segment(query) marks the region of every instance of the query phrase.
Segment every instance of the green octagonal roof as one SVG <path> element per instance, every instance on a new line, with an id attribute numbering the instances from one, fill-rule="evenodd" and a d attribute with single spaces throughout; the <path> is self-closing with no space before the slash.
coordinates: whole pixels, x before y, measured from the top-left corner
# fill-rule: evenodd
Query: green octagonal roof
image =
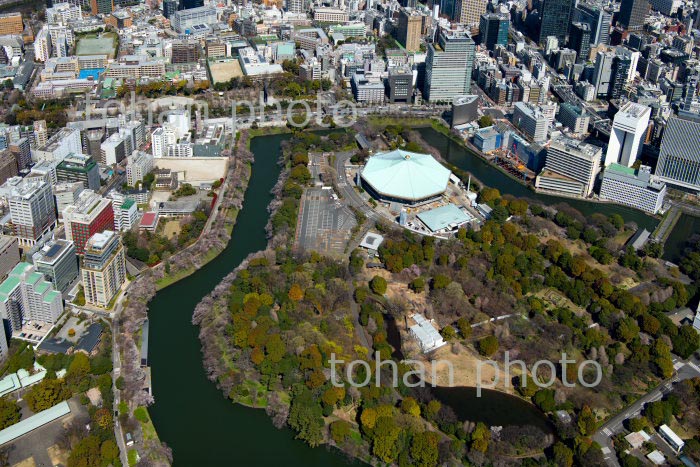
<path id="1" fill-rule="evenodd" d="M 393 151 L 376 154 L 369 159 L 362 171 L 362 179 L 368 184 L 380 195 L 391 198 L 401 199 L 409 201 L 418 201 L 442 194 L 446 189 L 451 172 L 430 155 L 410 152 L 398 149 Z"/>

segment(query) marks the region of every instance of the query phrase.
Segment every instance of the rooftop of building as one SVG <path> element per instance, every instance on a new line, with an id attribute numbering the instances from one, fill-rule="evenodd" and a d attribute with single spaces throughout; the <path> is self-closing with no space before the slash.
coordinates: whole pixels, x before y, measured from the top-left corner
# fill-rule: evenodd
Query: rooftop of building
<path id="1" fill-rule="evenodd" d="M 420 212 L 417 217 L 433 232 L 449 229 L 462 225 L 473 220 L 473 216 L 454 204 L 450 203 L 431 210 Z"/>
<path id="2" fill-rule="evenodd" d="M 362 171 L 362 178 L 375 190 L 381 195 L 410 200 L 420 200 L 445 192 L 451 172 L 437 161 L 432 155 L 415 153 L 398 149 L 393 151 L 376 154 L 369 159 Z"/>

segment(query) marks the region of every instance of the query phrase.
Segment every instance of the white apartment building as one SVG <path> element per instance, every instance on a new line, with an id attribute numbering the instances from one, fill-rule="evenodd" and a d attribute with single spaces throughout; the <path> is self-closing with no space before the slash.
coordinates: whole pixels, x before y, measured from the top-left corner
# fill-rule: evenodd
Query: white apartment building
<path id="1" fill-rule="evenodd" d="M 666 193 L 666 184 L 653 179 L 651 175 L 651 167 L 643 165 L 637 170 L 617 164 L 610 164 L 604 171 L 600 194 L 601 199 L 606 199 L 650 213 L 655 214 L 662 208 Z"/>
<path id="2" fill-rule="evenodd" d="M 46 21 L 50 24 L 61 24 L 68 25 L 75 21 L 79 21 L 82 20 L 82 9 L 80 5 L 76 5 L 69 3 L 57 3 L 52 7 L 46 9 Z"/>
<path id="3" fill-rule="evenodd" d="M 615 115 L 605 159 L 605 166 L 615 163 L 629 167 L 633 165 L 643 149 L 643 144 L 646 134 L 651 113 L 651 109 L 646 106 L 628 101 Z"/>
<path id="4" fill-rule="evenodd" d="M 153 155 L 144 152 L 138 151 L 127 157 L 127 165 L 126 169 L 127 185 L 134 187 L 140 181 L 142 181 L 145 175 L 152 171 L 154 166 L 154 159 Z"/>
<path id="5" fill-rule="evenodd" d="M 51 56 L 51 41 L 48 32 L 48 28 L 45 24 L 36 36 L 34 43 L 34 51 L 36 60 L 42 62 L 46 62 Z"/>
<path id="6" fill-rule="evenodd" d="M 151 135 L 152 153 L 155 158 L 159 158 L 167 156 L 167 151 L 169 146 L 176 144 L 177 140 L 175 129 L 168 124 L 164 124 L 163 126 L 154 130 Z"/>
<path id="7" fill-rule="evenodd" d="M 29 263 L 21 262 L 10 273 L 8 277 L 0 286 L 0 313 L 9 323 L 11 331 L 19 331 L 22 327 L 23 321 L 35 320 L 47 323 L 54 324 L 63 312 L 63 302 L 61 293 L 54 288 L 52 283 L 45 280 L 44 275 L 37 271 L 33 265 Z M 0 342 L 4 337 L 4 332 L 0 338 Z"/>

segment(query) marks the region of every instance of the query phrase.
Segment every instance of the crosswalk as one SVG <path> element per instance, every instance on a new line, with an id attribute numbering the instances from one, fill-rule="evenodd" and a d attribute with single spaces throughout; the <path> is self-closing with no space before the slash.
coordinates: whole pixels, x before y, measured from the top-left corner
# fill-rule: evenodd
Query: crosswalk
<path id="1" fill-rule="evenodd" d="M 605 428 L 604 430 L 603 428 L 603 433 L 607 436 L 609 437 L 613 435 L 613 433 L 609 428 Z"/>
<path id="2" fill-rule="evenodd" d="M 691 366 L 695 371 L 700 372 L 700 368 L 699 366 L 692 362 L 688 362 L 687 365 Z"/>

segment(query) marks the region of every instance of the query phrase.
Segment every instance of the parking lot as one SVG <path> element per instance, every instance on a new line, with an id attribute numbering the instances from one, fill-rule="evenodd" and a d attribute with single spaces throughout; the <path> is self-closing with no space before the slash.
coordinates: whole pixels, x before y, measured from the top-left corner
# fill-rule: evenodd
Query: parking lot
<path id="1" fill-rule="evenodd" d="M 333 198 L 333 191 L 329 189 L 313 188 L 307 190 L 302 198 L 299 219 L 297 226 L 295 240 L 295 248 L 304 251 L 312 251 L 332 255 L 344 255 L 346 245 L 350 238 L 352 229 L 357 224 L 351 211 L 338 200 Z"/>

